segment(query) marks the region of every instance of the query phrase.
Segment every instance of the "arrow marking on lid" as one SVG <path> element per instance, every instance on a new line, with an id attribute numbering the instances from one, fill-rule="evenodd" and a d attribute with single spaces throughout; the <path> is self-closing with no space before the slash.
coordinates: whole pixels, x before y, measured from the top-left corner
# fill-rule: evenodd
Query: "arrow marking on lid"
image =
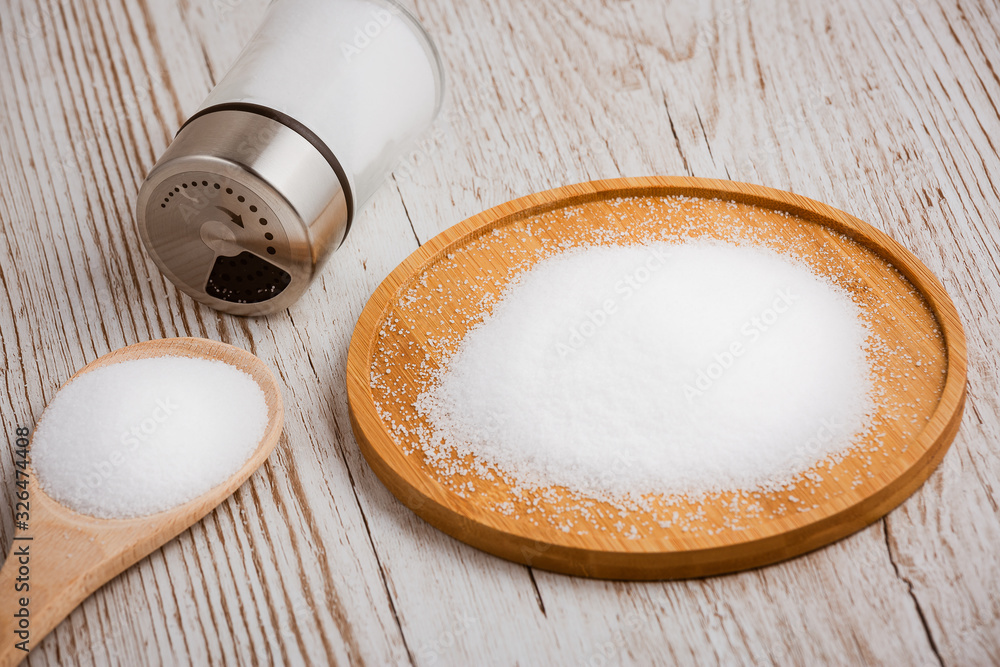
<path id="1" fill-rule="evenodd" d="M 242 228 L 244 228 L 244 224 L 241 216 L 225 208 L 220 206 L 216 206 L 216 208 L 227 214 L 230 218 L 232 222 Z"/>

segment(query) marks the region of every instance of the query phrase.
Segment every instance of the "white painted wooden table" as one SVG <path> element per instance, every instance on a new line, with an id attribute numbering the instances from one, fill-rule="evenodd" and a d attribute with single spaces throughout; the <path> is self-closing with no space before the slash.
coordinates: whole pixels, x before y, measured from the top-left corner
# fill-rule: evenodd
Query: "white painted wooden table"
<path id="1" fill-rule="evenodd" d="M 450 84 L 446 108 L 416 167 L 401 166 L 376 196 L 318 282 L 290 311 L 264 319 L 235 319 L 195 304 L 162 277 L 140 246 L 132 211 L 138 185 L 175 130 L 231 63 L 263 14 L 264 0 L 4 0 L 0 5 L 0 355 L 3 364 L 2 427 L 12 448 L 16 424 L 32 424 L 59 385 L 84 363 L 133 341 L 183 335 L 204 336 L 248 348 L 280 374 L 288 407 L 286 433 L 270 462 L 216 512 L 91 597 L 31 655 L 30 664 L 579 664 L 996 664 L 1000 659 L 1000 480 L 997 340 L 1000 335 L 1000 9 L 994 0 L 830 0 L 826 2 L 750 2 L 419 0 L 414 8 L 440 46 Z M 942 278 L 963 316 L 970 345 L 969 400 L 962 429 L 941 467 L 909 501 L 882 521 L 831 547 L 774 567 L 707 580 L 636 584 L 575 579 L 508 563 L 465 546 L 429 527 L 394 499 L 367 468 L 350 431 L 344 385 L 346 349 L 355 319 L 379 281 L 422 241 L 476 212 L 519 195 L 583 180 L 652 174 L 690 174 L 760 183 L 813 197 L 856 215 L 900 240 Z M 3 456 L 3 503 L 13 506 L 13 458 Z M 0 514 L 3 545 L 12 537 L 12 515 Z"/>

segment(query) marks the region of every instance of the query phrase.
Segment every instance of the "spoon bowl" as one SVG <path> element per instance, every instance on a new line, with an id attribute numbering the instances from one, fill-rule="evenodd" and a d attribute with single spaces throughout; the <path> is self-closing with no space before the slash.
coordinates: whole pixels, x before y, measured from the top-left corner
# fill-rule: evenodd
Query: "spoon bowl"
<path id="1" fill-rule="evenodd" d="M 283 404 L 277 380 L 262 361 L 245 350 L 216 341 L 194 338 L 174 338 L 137 343 L 112 352 L 88 364 L 77 372 L 66 384 L 93 370 L 125 361 L 168 356 L 209 359 L 222 361 L 250 375 L 264 393 L 268 412 L 267 427 L 255 450 L 238 471 L 222 483 L 188 502 L 155 514 L 124 519 L 99 518 L 74 511 L 57 502 L 42 489 L 29 464 L 27 526 L 17 528 L 10 551 L 0 573 L 0 634 L 4 639 L 0 649 L 0 665 L 15 665 L 77 606 L 101 586 L 172 539 L 202 518 L 229 496 L 267 459 L 279 439 L 283 424 Z M 15 616 L 23 608 L 29 609 L 27 615 Z"/>

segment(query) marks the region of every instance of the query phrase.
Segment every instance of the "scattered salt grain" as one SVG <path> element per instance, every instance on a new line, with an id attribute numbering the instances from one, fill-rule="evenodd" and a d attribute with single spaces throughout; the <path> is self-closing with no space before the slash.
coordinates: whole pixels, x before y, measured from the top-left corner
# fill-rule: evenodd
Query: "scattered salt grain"
<path id="1" fill-rule="evenodd" d="M 32 439 L 31 454 L 34 471 L 43 490 L 63 505 L 82 513 L 103 518 L 126 518 L 148 515 L 172 508 L 202 495 L 237 472 L 258 447 L 269 417 L 264 392 L 248 374 L 222 361 L 167 356 L 132 360 L 98 368 L 77 378 L 61 389 L 47 407 Z"/>
<path id="2" fill-rule="evenodd" d="M 420 447 L 439 471 L 464 474 L 469 456 L 528 488 L 562 486 L 578 495 L 607 500 L 637 498 L 650 494 L 697 496 L 721 491 L 776 489 L 823 461 L 841 458 L 865 431 L 873 408 L 872 375 L 867 356 L 869 331 L 859 307 L 844 290 L 799 261 L 767 249 L 701 241 L 679 244 L 628 245 L 576 248 L 541 261 L 512 282 L 483 321 L 468 332 L 416 400 L 416 407 L 431 427 L 421 438 Z"/>

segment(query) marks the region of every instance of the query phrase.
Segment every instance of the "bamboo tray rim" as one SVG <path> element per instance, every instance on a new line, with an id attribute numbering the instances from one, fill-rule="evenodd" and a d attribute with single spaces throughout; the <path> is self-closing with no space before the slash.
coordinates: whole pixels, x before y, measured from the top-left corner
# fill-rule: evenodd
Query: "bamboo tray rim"
<path id="1" fill-rule="evenodd" d="M 589 548 L 534 540 L 528 535 L 484 523 L 448 507 L 448 494 L 433 477 L 425 476 L 419 489 L 382 459 L 380 452 L 399 448 L 384 428 L 374 434 L 361 429 L 358 412 L 370 412 L 381 423 L 373 408 L 375 399 L 370 380 L 370 362 L 376 338 L 372 333 L 398 298 L 426 269 L 460 247 L 500 227 L 551 211 L 603 199 L 681 196 L 737 202 L 786 213 L 841 233 L 897 270 L 922 295 L 941 332 L 945 353 L 945 381 L 939 400 L 923 429 L 912 438 L 922 456 L 907 465 L 891 460 L 891 480 L 866 497 L 857 497 L 854 489 L 823 504 L 836 506 L 830 514 L 805 526 L 786 516 L 768 522 L 776 530 L 752 540 L 762 554 L 782 552 L 774 557 L 758 557 L 752 567 L 791 557 L 840 539 L 879 519 L 913 493 L 938 465 L 960 424 L 966 392 L 967 357 L 964 332 L 955 306 L 940 282 L 928 268 L 899 243 L 868 223 L 824 203 L 789 192 L 758 185 L 725 180 L 672 176 L 654 176 L 599 180 L 570 185 L 528 195 L 494 206 L 441 232 L 415 250 L 386 277 L 367 302 L 354 329 L 348 353 L 347 388 L 352 428 L 365 458 L 381 480 L 403 503 L 437 528 L 472 545 L 508 559 L 561 571 L 570 571 L 552 562 L 556 555 L 589 563 L 579 575 L 607 577 L 598 554 L 613 560 L 628 560 L 615 567 L 628 569 L 623 578 L 664 578 L 649 575 L 644 560 L 658 561 L 665 552 L 623 548 Z M 707 564 L 728 561 L 719 551 L 734 545 L 703 548 L 672 538 L 669 543 L 670 553 L 698 559 Z M 746 569 L 721 565 L 708 573 Z M 539 557 L 525 557 L 526 551 Z M 864 513 L 857 508 L 864 502 Z"/>

